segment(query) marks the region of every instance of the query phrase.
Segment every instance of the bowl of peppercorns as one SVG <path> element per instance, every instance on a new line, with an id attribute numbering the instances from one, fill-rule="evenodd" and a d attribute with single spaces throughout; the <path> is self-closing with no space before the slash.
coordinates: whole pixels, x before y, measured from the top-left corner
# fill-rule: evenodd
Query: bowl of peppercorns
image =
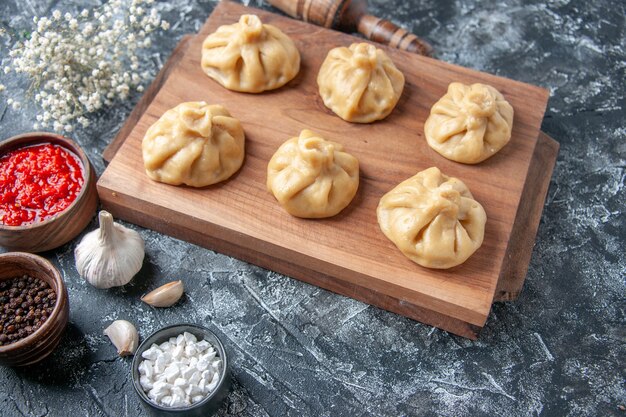
<path id="1" fill-rule="evenodd" d="M 67 290 L 59 271 L 46 259 L 34 254 L 19 252 L 0 253 L 0 365 L 15 366 L 22 366 L 35 363 L 47 357 L 57 346 L 66 327 L 69 316 L 69 306 Z"/>

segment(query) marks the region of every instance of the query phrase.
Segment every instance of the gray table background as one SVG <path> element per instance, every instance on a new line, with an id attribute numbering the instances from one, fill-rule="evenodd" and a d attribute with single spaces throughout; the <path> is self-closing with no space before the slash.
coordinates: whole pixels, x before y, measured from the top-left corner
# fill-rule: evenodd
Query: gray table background
<path id="1" fill-rule="evenodd" d="M 233 388 L 219 415 L 237 416 L 408 415 L 431 416 L 534 415 L 557 416 L 626 415 L 625 363 L 626 335 L 624 317 L 625 297 L 626 193 L 624 189 L 626 142 L 624 94 L 626 60 L 624 24 L 625 2 L 618 0 L 585 1 L 371 0 L 370 12 L 393 20 L 432 42 L 438 59 L 549 88 L 551 96 L 542 129 L 562 144 L 524 289 L 517 302 L 495 304 L 479 340 L 471 341 L 158 233 L 131 225 L 146 240 L 146 259 L 142 271 L 125 288 L 103 291 L 89 286 L 75 271 L 73 251 L 79 239 L 44 255 L 62 270 L 70 293 L 71 321 L 59 348 L 47 361 L 25 369 L 0 368 L 0 415 L 57 416 L 81 415 L 136 416 L 145 414 L 129 381 L 130 358 L 120 359 L 102 331 L 113 319 L 124 318 L 136 323 L 142 337 L 169 323 L 185 321 L 206 324 L 222 337 L 233 360 Z M 183 34 L 196 32 L 216 5 L 214 1 L 172 0 L 158 2 L 158 7 L 173 26 L 168 34 L 156 37 L 153 47 L 140 57 L 144 65 L 156 72 Z M 101 154 L 141 96 L 134 94 L 130 100 L 91 116 L 92 125 L 71 135 L 84 147 L 100 175 L 105 167 Z M 28 30 L 32 16 L 49 14 L 53 8 L 71 12 L 96 1 L 0 0 L 0 24 Z M 17 112 L 7 108 L 6 98 L 22 96 L 19 79 L 0 75 L 8 90 L 0 98 L 0 130 L 2 139 L 31 129 L 37 109 L 30 105 Z M 184 279 L 187 291 L 184 301 L 171 309 L 154 310 L 138 300 L 146 290 L 173 279 Z M 4 37 L 0 43 L 0 57 L 6 65 L 10 43 Z M 259 0 L 248 5 L 272 9 Z"/>

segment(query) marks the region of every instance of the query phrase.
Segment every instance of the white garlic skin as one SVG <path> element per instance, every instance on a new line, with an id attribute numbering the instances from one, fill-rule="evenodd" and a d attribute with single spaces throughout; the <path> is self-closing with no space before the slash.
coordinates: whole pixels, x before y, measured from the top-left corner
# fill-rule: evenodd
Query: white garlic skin
<path id="1" fill-rule="evenodd" d="M 108 337 L 116 348 L 120 356 L 128 356 L 134 354 L 138 346 L 139 337 L 135 326 L 131 323 L 125 320 L 116 320 L 104 330 L 104 334 Z"/>
<path id="2" fill-rule="evenodd" d="M 75 250 L 75 260 L 78 273 L 88 282 L 97 288 L 103 289 L 125 285 L 138 273 L 142 266 L 145 253 L 144 248 L 144 242 L 139 233 L 114 222 L 110 213 L 103 210 L 99 212 L 99 228 L 85 235 Z"/>

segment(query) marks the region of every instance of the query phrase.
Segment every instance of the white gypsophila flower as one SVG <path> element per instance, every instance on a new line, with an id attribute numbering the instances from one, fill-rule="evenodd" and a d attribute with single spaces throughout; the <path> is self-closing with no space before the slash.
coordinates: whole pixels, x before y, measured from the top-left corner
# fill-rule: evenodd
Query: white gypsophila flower
<path id="1" fill-rule="evenodd" d="M 50 126 L 55 130 L 69 132 L 74 130 L 73 121 L 86 128 L 89 124 L 86 114 L 96 111 L 117 101 L 127 99 L 133 90 L 142 92 L 145 88 L 140 84 L 150 78 L 150 73 L 142 69 L 137 55 L 139 49 L 150 47 L 151 39 L 147 36 L 157 29 L 166 30 L 170 27 L 169 23 L 161 19 L 157 9 L 151 6 L 153 0 L 111 0 L 92 10 L 83 9 L 75 15 L 54 10 L 51 17 L 33 18 L 34 28 L 28 39 L 17 43 L 9 53 L 11 64 L 3 68 L 5 73 L 13 72 L 24 75 L 30 82 L 29 92 L 43 112 L 36 117 L 38 129 Z M 16 110 L 22 104 L 10 98 L 6 103 Z M 5 90 L 4 86 L 0 84 L 0 91 Z"/>

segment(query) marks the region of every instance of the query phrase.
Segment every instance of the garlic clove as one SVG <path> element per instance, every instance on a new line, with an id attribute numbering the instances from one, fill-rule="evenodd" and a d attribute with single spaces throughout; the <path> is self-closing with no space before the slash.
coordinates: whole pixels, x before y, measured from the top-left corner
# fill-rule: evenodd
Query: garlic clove
<path id="1" fill-rule="evenodd" d="M 104 334 L 108 337 L 116 348 L 120 356 L 128 356 L 134 354 L 138 346 L 139 337 L 135 326 L 131 323 L 125 320 L 116 320 L 104 330 Z"/>
<path id="2" fill-rule="evenodd" d="M 179 280 L 170 282 L 156 289 L 141 297 L 142 301 L 154 307 L 169 307 L 175 304 L 181 297 L 184 291 L 183 281 Z"/>
<path id="3" fill-rule="evenodd" d="M 99 214 L 99 228 L 85 235 L 75 250 L 75 260 L 78 273 L 93 286 L 104 289 L 127 284 L 141 269 L 145 253 L 143 240 L 137 232 L 114 222 L 110 213 L 103 210 Z"/>

